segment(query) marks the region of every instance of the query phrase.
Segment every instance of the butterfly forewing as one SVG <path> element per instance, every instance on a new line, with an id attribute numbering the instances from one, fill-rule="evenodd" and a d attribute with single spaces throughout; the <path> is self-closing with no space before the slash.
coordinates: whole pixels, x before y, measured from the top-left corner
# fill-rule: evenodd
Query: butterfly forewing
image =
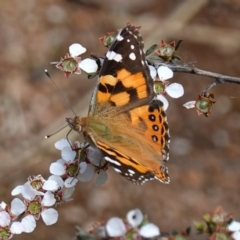
<path id="1" fill-rule="evenodd" d="M 108 51 L 99 75 L 99 80 L 92 98 L 89 115 L 94 115 L 99 112 L 98 108 L 102 109 L 101 105 L 106 103 L 110 106 L 115 106 L 119 107 L 117 112 L 127 109 L 133 108 L 148 102 L 154 97 L 154 94 L 152 86 L 153 80 L 151 79 L 149 69 L 146 63 L 143 47 L 143 41 L 138 29 L 130 25 L 121 30 L 118 34 L 115 41 Z M 100 105 L 97 109 L 95 105 Z"/>

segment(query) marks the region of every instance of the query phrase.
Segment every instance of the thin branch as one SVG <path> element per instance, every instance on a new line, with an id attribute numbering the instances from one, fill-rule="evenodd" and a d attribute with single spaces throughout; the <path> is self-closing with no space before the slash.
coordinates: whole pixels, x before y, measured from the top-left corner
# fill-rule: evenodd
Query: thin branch
<path id="1" fill-rule="evenodd" d="M 224 83 L 224 80 L 222 79 L 217 79 L 214 81 L 201 92 L 201 96 L 206 96 L 206 93 L 210 91 L 210 89 L 216 86 L 217 84 Z"/>
<path id="2" fill-rule="evenodd" d="M 221 74 L 208 71 L 207 71 L 193 67 L 189 67 L 192 63 L 187 64 L 188 66 L 185 65 L 180 65 L 166 64 L 165 62 L 164 66 L 165 65 L 175 72 L 186 73 L 194 74 L 196 75 L 210 77 L 216 79 L 211 84 L 204 89 L 201 93 L 202 96 L 205 96 L 208 91 L 217 85 L 225 82 L 237 84 L 240 84 L 240 78 L 224 75 Z"/>
<path id="3" fill-rule="evenodd" d="M 229 76 L 216 73 L 208 71 L 207 71 L 193 67 L 184 66 L 168 64 L 164 64 L 166 65 L 175 72 L 189 73 L 192 74 L 214 78 L 219 81 L 221 81 L 217 83 L 229 82 L 230 83 L 240 84 L 240 78 L 236 77 Z"/>

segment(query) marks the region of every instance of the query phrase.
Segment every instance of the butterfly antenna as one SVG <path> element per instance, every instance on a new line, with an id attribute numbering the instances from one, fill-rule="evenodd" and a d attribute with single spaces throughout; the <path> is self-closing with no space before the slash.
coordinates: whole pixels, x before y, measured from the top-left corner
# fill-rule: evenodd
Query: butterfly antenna
<path id="1" fill-rule="evenodd" d="M 65 128 L 69 126 L 68 124 L 66 125 L 55 132 L 49 135 L 46 135 L 45 138 L 47 139 L 56 134 Z"/>
<path id="2" fill-rule="evenodd" d="M 47 76 L 51 81 L 54 85 L 63 99 L 67 105 L 71 110 L 75 116 L 77 116 L 73 109 L 64 95 L 61 90 L 55 82 L 51 77 L 47 69 L 45 69 L 45 73 Z"/>

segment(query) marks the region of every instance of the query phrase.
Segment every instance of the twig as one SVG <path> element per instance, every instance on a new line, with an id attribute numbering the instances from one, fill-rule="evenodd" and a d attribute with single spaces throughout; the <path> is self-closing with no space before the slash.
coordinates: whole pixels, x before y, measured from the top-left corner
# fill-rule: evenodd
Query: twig
<path id="1" fill-rule="evenodd" d="M 166 65 L 175 72 L 189 73 L 192 74 L 214 78 L 219 81 L 220 78 L 221 80 L 221 81 L 217 83 L 229 82 L 230 83 L 240 84 L 240 78 L 236 77 L 233 77 L 216 73 L 208 71 L 207 71 L 200 69 L 194 67 L 194 68 L 184 66 L 168 64 L 164 64 Z"/>
<path id="2" fill-rule="evenodd" d="M 163 64 L 165 65 L 171 69 L 172 71 L 177 72 L 184 73 L 188 73 L 213 78 L 216 80 L 213 82 L 202 91 L 201 94 L 203 96 L 212 88 L 221 83 L 227 82 L 229 83 L 240 84 L 240 78 L 236 77 L 233 77 L 212 72 L 208 71 L 207 71 L 193 67 L 189 67 L 185 65 L 179 65 L 167 64 Z"/>
<path id="3" fill-rule="evenodd" d="M 209 90 L 217 85 L 217 84 L 224 83 L 224 80 L 222 79 L 217 79 L 208 86 L 201 92 L 201 96 L 206 96 L 206 93 L 210 91 Z"/>

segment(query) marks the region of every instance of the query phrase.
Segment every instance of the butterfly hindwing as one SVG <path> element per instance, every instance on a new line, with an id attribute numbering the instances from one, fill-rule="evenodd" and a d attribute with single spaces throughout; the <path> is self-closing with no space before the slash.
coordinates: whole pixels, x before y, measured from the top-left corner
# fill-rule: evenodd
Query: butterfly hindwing
<path id="1" fill-rule="evenodd" d="M 168 160 L 169 144 L 169 131 L 168 126 L 166 123 L 166 116 L 163 112 L 163 104 L 158 100 L 153 100 L 148 104 L 135 108 L 129 111 L 129 114 L 123 113 L 118 116 L 119 124 L 114 120 L 110 123 L 105 123 L 105 125 L 109 130 L 109 134 L 99 134 L 95 137 L 96 145 L 104 152 L 107 157 L 106 158 L 113 166 L 115 170 L 125 177 L 135 182 L 141 184 L 148 180 L 157 179 L 165 183 L 169 182 L 168 172 L 166 166 L 165 168 L 162 162 Z"/>

